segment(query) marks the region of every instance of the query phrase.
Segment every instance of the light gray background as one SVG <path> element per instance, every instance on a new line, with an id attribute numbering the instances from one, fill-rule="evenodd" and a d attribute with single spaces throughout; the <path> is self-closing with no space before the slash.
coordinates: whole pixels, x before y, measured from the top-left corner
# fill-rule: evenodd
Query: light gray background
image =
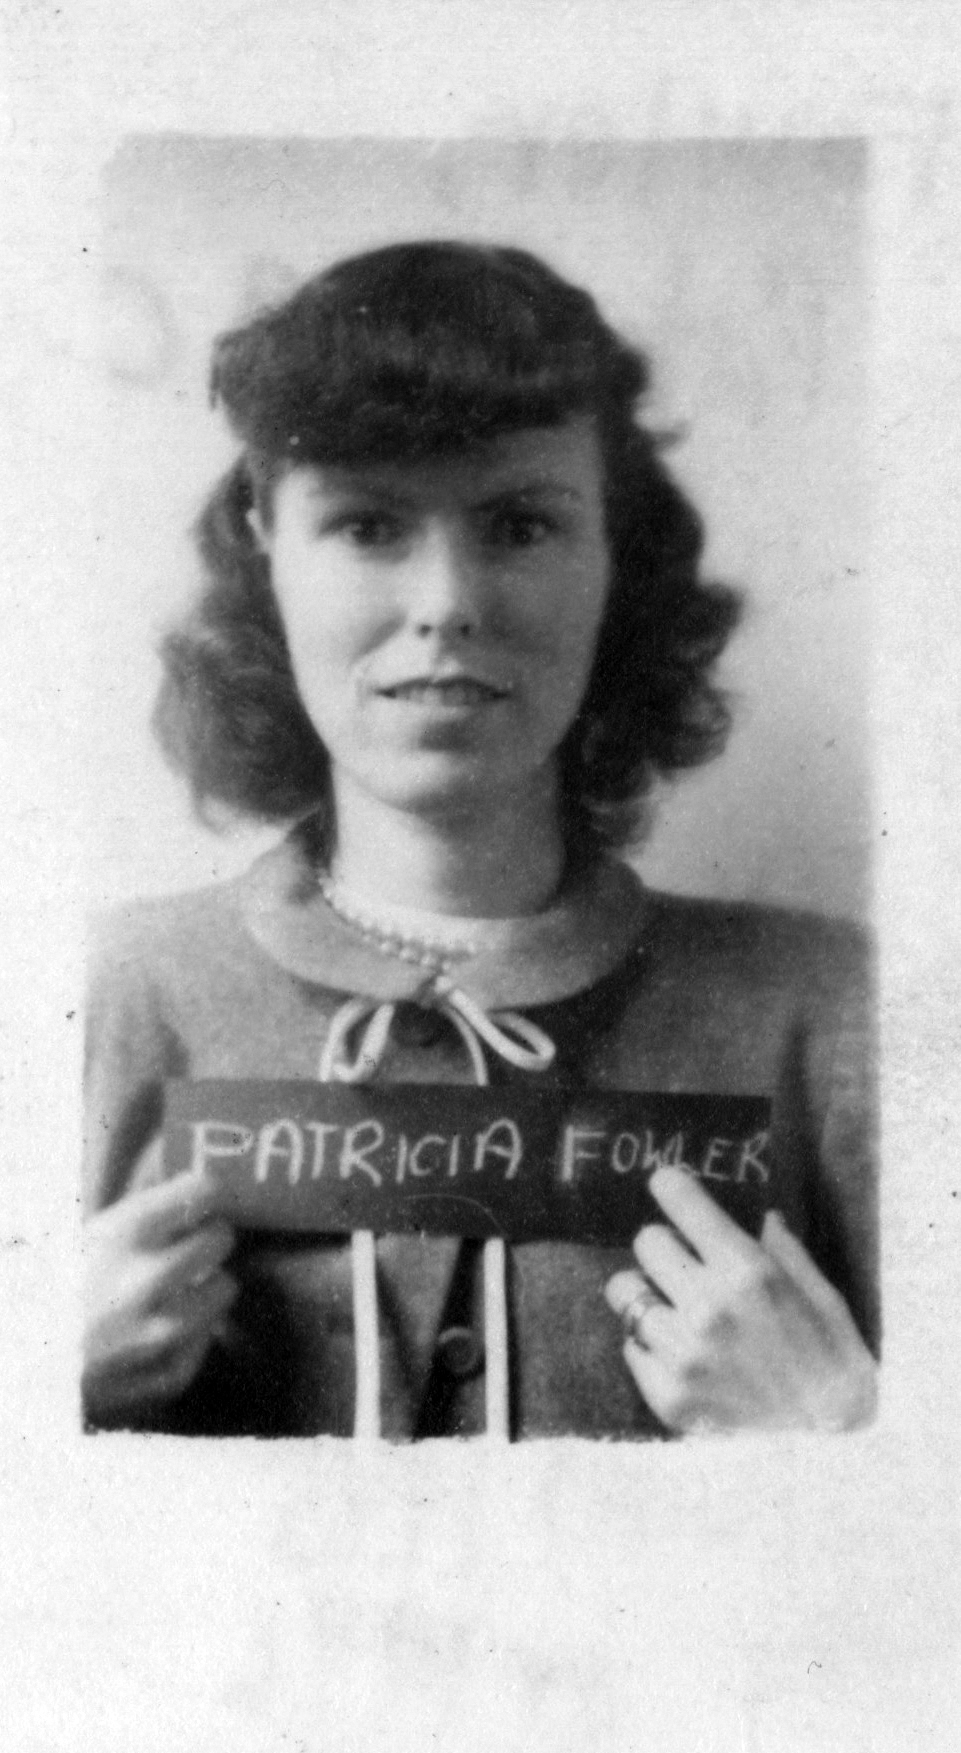
<path id="1" fill-rule="evenodd" d="M 189 820 L 184 792 L 164 769 L 146 730 L 147 707 L 156 684 L 155 638 L 197 576 L 185 530 L 232 447 L 205 398 L 211 337 L 341 255 L 402 237 L 466 236 L 523 244 L 593 291 L 612 323 L 648 349 L 656 375 L 646 415 L 653 424 L 683 430 L 670 462 L 707 520 L 707 571 L 745 588 L 749 611 L 722 670 L 735 707 L 735 736 L 719 763 L 667 789 L 641 867 L 650 881 L 677 890 L 778 900 L 856 916 L 866 911 L 868 823 L 864 693 L 869 610 L 864 579 L 865 243 L 866 152 L 862 141 L 592 141 L 212 140 L 176 136 L 125 141 L 104 175 L 104 345 L 108 387 L 104 476 L 99 506 L 90 702 L 96 752 L 89 851 L 93 900 L 190 886 L 243 866 L 263 837 L 218 840 Z"/>

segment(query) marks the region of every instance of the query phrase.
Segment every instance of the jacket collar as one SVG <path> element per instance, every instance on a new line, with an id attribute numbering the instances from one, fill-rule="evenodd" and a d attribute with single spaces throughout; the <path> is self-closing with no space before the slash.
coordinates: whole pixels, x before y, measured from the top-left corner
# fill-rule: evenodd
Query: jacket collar
<path id="1" fill-rule="evenodd" d="M 646 912 L 645 890 L 636 874 L 622 861 L 605 857 L 566 884 L 550 908 L 534 916 L 477 922 L 475 955 L 452 962 L 449 973 L 455 984 L 486 1009 L 547 1004 L 583 991 L 612 971 L 639 942 Z M 431 987 L 430 971 L 383 952 L 333 912 L 321 894 L 303 836 L 296 828 L 280 843 L 257 860 L 238 884 L 241 913 L 250 935 L 275 962 L 304 981 L 385 1001 L 415 999 Z"/>

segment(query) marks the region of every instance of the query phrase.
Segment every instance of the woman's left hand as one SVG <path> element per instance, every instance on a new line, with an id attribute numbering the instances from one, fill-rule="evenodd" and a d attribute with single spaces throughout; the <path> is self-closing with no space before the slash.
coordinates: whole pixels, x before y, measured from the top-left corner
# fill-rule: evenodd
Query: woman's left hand
<path id="1" fill-rule="evenodd" d="M 642 1395 L 662 1423 L 679 1431 L 766 1428 L 850 1429 L 869 1422 L 876 1405 L 876 1367 L 845 1303 L 777 1213 L 769 1213 L 757 1243 L 721 1210 L 688 1172 L 667 1166 L 651 1176 L 650 1191 L 679 1235 L 664 1224 L 649 1224 L 636 1236 L 634 1251 L 642 1271 L 617 1273 L 605 1290 L 610 1307 L 630 1324 L 623 1354 Z"/>

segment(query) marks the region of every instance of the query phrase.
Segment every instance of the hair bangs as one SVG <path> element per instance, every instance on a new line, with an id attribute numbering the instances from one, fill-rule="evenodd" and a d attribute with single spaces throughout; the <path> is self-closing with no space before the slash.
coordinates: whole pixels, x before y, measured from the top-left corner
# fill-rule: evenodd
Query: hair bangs
<path id="1" fill-rule="evenodd" d="M 288 303 L 219 338 L 215 351 L 210 388 L 248 452 L 266 461 L 353 462 L 458 450 L 505 430 L 561 423 L 572 415 L 636 397 L 646 382 L 643 361 L 601 324 L 593 299 L 523 252 L 460 244 L 413 244 L 393 247 L 349 261 L 312 280 Z"/>

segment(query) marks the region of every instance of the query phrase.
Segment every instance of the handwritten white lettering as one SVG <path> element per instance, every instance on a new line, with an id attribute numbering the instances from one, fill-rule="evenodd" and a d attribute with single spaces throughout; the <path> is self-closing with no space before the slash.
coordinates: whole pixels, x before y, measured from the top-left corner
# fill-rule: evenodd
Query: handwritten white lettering
<path id="1" fill-rule="evenodd" d="M 713 1115 L 703 1097 L 688 1107 L 683 1093 L 674 1104 L 628 1106 L 626 1101 L 557 1092 L 543 1112 L 525 1095 L 490 1091 L 485 1107 L 447 1091 L 435 1106 L 402 1092 L 365 1093 L 360 1107 L 338 1090 L 322 1100 L 287 1093 L 246 1111 L 229 1093 L 184 1116 L 173 1166 L 214 1173 L 230 1195 L 229 1208 L 270 1224 L 308 1228 L 345 1223 L 356 1210 L 361 1227 L 404 1231 L 422 1219 L 444 1234 L 445 1202 L 453 1225 L 468 1221 L 479 1197 L 509 1233 L 528 1236 L 627 1229 L 636 1212 L 643 1222 L 646 1179 L 662 1165 L 678 1167 L 697 1178 L 739 1222 L 759 1223 L 758 1210 L 771 1201 L 777 1170 L 770 1162 L 770 1133 L 760 1129 L 765 1106 L 718 1099 Z M 451 1198 L 466 1174 L 474 1201 Z M 424 1192 L 437 1193 L 436 1211 Z"/>
<path id="2" fill-rule="evenodd" d="M 507 1163 L 505 1179 L 512 1180 L 519 1170 L 523 1155 L 523 1143 L 519 1129 L 511 1118 L 499 1118 L 476 1136 L 473 1167 L 476 1173 L 485 1166 L 485 1159 L 488 1154 L 501 1158 Z M 498 1142 L 502 1134 L 508 1142 Z"/>
<path id="3" fill-rule="evenodd" d="M 753 1170 L 757 1181 L 761 1184 L 766 1184 L 770 1178 L 770 1169 L 761 1154 L 767 1147 L 769 1140 L 769 1132 L 765 1129 L 755 1134 L 742 1145 L 739 1156 L 735 1176 L 736 1183 L 741 1184 L 748 1179 L 749 1170 Z"/>
<path id="4" fill-rule="evenodd" d="M 586 1149 L 582 1141 L 593 1139 L 605 1140 L 607 1134 L 602 1130 L 566 1125 L 562 1137 L 561 1164 L 560 1181 L 567 1183 L 573 1180 L 576 1166 L 579 1162 L 600 1160 L 601 1151 Z"/>
<path id="5" fill-rule="evenodd" d="M 341 1130 L 338 1126 L 328 1123 L 308 1122 L 305 1129 L 313 1135 L 313 1149 L 310 1180 L 320 1179 L 325 1166 L 326 1137 Z"/>
<path id="6" fill-rule="evenodd" d="M 664 1166 L 678 1167 L 692 1173 L 691 1166 L 685 1159 L 685 1141 L 683 1133 L 677 1133 L 669 1137 L 660 1148 L 655 1142 L 655 1136 L 649 1128 L 645 1132 L 645 1139 L 642 1166 L 645 1173 L 652 1173 Z"/>
<path id="7" fill-rule="evenodd" d="M 254 1170 L 254 1181 L 260 1183 L 267 1182 L 273 1158 L 287 1165 L 287 1177 L 291 1186 L 299 1182 L 304 1156 L 304 1142 L 302 1130 L 293 1120 L 280 1119 L 261 1129 L 258 1139 Z"/>
<path id="8" fill-rule="evenodd" d="M 714 1137 L 709 1142 L 701 1164 L 699 1173 L 705 1179 L 728 1182 L 731 1178 L 730 1173 L 718 1169 L 715 1165 L 734 1148 L 732 1141 L 726 1138 Z"/>
<path id="9" fill-rule="evenodd" d="M 618 1134 L 614 1141 L 611 1154 L 611 1165 L 615 1172 L 621 1174 L 628 1173 L 637 1166 L 640 1156 L 641 1145 L 639 1137 L 635 1134 L 626 1131 Z"/>
<path id="10" fill-rule="evenodd" d="M 357 1123 L 346 1129 L 341 1149 L 338 1168 L 341 1179 L 347 1180 L 355 1170 L 363 1171 L 378 1188 L 382 1183 L 382 1174 L 367 1158 L 384 1144 L 385 1132 L 383 1125 L 377 1119 L 369 1119 Z M 365 1134 L 369 1142 L 363 1143 Z"/>
<path id="11" fill-rule="evenodd" d="M 435 1166 L 429 1163 L 425 1166 L 421 1166 L 421 1154 L 423 1150 L 439 1146 L 442 1150 L 448 1142 L 443 1135 L 435 1134 L 428 1134 L 418 1140 L 411 1150 L 409 1162 L 410 1172 L 413 1176 L 426 1177 L 432 1173 Z"/>
<path id="12" fill-rule="evenodd" d="M 192 1122 L 190 1129 L 192 1136 L 191 1171 L 196 1172 L 206 1168 L 211 1160 L 240 1157 L 246 1155 L 252 1147 L 254 1135 L 250 1128 L 217 1121 Z"/>

